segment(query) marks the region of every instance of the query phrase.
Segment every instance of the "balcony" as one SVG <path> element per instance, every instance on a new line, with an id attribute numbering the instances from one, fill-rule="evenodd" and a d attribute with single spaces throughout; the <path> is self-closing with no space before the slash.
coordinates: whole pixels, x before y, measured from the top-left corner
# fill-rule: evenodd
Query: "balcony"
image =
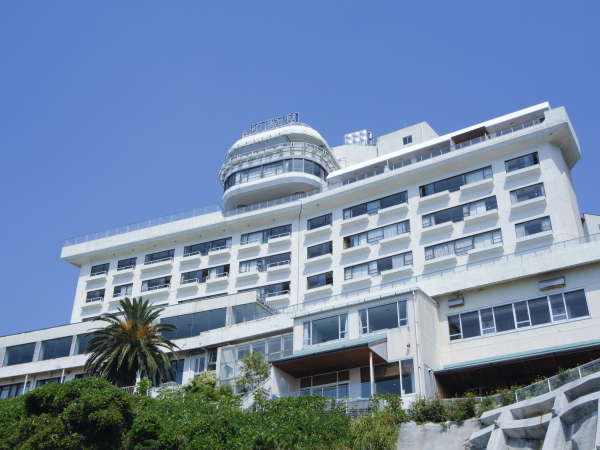
<path id="1" fill-rule="evenodd" d="M 332 293 L 333 289 L 333 285 L 331 284 L 327 284 L 315 287 L 306 290 L 306 295 L 309 296 L 313 297 L 318 295 L 322 295 L 324 296 L 329 295 Z"/>
<path id="2" fill-rule="evenodd" d="M 424 197 L 420 197 L 419 202 L 419 206 L 426 206 L 438 202 L 442 202 L 447 203 L 450 199 L 450 192 L 446 190 L 434 194 L 428 195 Z"/>
<path id="3" fill-rule="evenodd" d="M 475 257 L 495 254 L 503 252 L 504 246 L 502 242 L 498 243 L 492 244 L 485 246 L 479 246 L 469 250 L 467 254 L 471 257 Z"/>
<path id="4" fill-rule="evenodd" d="M 200 262 L 202 258 L 202 254 L 198 251 L 199 252 L 194 252 L 187 254 L 184 255 L 182 261 L 181 259 L 181 264 L 189 263 L 193 262 L 198 263 Z"/>
<path id="5" fill-rule="evenodd" d="M 456 263 L 457 259 L 456 253 L 443 256 L 426 260 L 424 264 L 425 268 L 432 268 L 451 264 Z"/>
<path id="6" fill-rule="evenodd" d="M 371 247 L 368 242 L 363 244 L 346 248 L 342 249 L 341 253 L 342 257 L 346 257 L 363 253 L 369 253 L 371 248 Z"/>
<path id="7" fill-rule="evenodd" d="M 421 229 L 421 235 L 426 236 L 432 235 L 438 233 L 452 231 L 454 226 L 454 222 L 449 221 L 437 224 Z"/>
<path id="8" fill-rule="evenodd" d="M 342 283 L 343 288 L 346 289 L 351 288 L 355 288 L 361 286 L 366 286 L 371 284 L 372 282 L 372 277 L 370 276 L 364 276 L 364 277 L 345 279 Z"/>
<path id="9" fill-rule="evenodd" d="M 146 289 L 142 291 L 142 295 L 145 296 L 153 296 L 161 294 L 169 291 L 171 286 L 169 282 L 164 284 L 159 285 L 146 287 Z"/>
<path id="10" fill-rule="evenodd" d="M 541 173 L 541 169 L 539 164 L 537 164 L 526 167 L 506 173 L 506 181 L 513 181 L 523 177 L 532 176 L 539 176 Z"/>
<path id="11" fill-rule="evenodd" d="M 549 242 L 553 240 L 553 230 L 549 230 L 543 231 L 525 236 L 517 237 L 517 247 L 524 246 L 531 244 L 538 243 Z"/>
<path id="12" fill-rule="evenodd" d="M 307 230 L 304 234 L 305 238 L 312 238 L 319 235 L 324 234 L 331 232 L 332 227 L 330 226 L 332 225 L 326 225 L 311 230 Z"/>
<path id="13" fill-rule="evenodd" d="M 321 255 L 311 258 L 307 259 L 305 263 L 306 266 L 313 265 L 321 263 L 331 263 L 333 259 L 331 252 L 326 254 Z"/>
<path id="14" fill-rule="evenodd" d="M 260 249 L 263 244 L 262 240 L 258 239 L 255 240 L 246 242 L 247 243 L 241 243 L 239 248 L 238 249 L 238 253 L 245 253 L 259 249 Z"/>
<path id="15" fill-rule="evenodd" d="M 268 240 L 268 244 L 271 245 L 275 245 L 285 243 L 290 243 L 291 241 L 291 233 L 287 232 L 279 235 L 270 236 Z"/>
<path id="16" fill-rule="evenodd" d="M 247 280 L 255 278 L 258 278 L 260 273 L 258 270 L 252 270 L 254 271 L 239 272 L 237 275 L 236 279 L 239 280 Z"/>
<path id="17" fill-rule="evenodd" d="M 537 197 L 511 204 L 511 211 L 526 210 L 524 209 L 532 208 L 540 206 L 546 206 L 547 200 L 545 196 L 542 195 Z"/>
<path id="18" fill-rule="evenodd" d="M 405 265 L 403 266 L 395 267 L 387 270 L 381 271 L 380 275 L 383 281 L 388 280 L 392 278 L 395 278 L 399 276 L 410 276 L 413 271 L 413 265 Z"/>
<path id="19" fill-rule="evenodd" d="M 494 209 L 477 214 L 469 215 L 464 217 L 465 224 L 471 224 L 480 222 L 484 221 L 488 219 L 498 219 L 499 215 L 498 210 Z"/>
<path id="20" fill-rule="evenodd" d="M 477 192 L 488 189 L 493 188 L 494 183 L 493 178 L 485 178 L 485 179 L 472 183 L 463 185 L 459 188 L 461 193 L 470 193 Z"/>
<path id="21" fill-rule="evenodd" d="M 142 271 L 146 271 L 153 270 L 159 268 L 172 267 L 174 257 L 166 257 L 164 258 L 147 262 L 145 262 L 143 268 L 142 266 Z"/>
<path id="22" fill-rule="evenodd" d="M 287 306 L 290 301 L 290 292 L 287 290 L 282 290 L 284 291 L 269 292 L 264 295 L 264 300 L 266 304 L 272 307 L 276 307 Z"/>
<path id="23" fill-rule="evenodd" d="M 367 214 L 363 214 L 358 216 L 352 217 L 345 219 L 341 222 L 341 225 L 342 229 L 348 228 L 352 226 L 354 226 L 365 225 L 369 223 L 369 217 Z"/>
<path id="24" fill-rule="evenodd" d="M 282 261 L 274 263 L 270 263 L 267 267 L 266 272 L 271 273 L 285 272 L 290 270 L 290 262 L 291 261 L 287 260 L 286 261 Z"/>
<path id="25" fill-rule="evenodd" d="M 229 273 L 223 273 L 219 274 L 210 274 L 207 278 L 205 282 L 206 286 L 212 286 L 222 284 L 224 284 L 228 282 Z"/>
<path id="26" fill-rule="evenodd" d="M 100 281 L 106 281 L 106 280 L 108 276 L 108 271 L 104 272 L 102 272 L 92 275 L 90 275 L 86 282 L 89 283 Z"/>
<path id="27" fill-rule="evenodd" d="M 411 240 L 410 232 L 406 232 L 406 233 L 399 234 L 395 236 L 393 236 L 380 240 L 379 243 L 380 247 L 384 247 L 386 246 L 408 242 Z"/>
<path id="28" fill-rule="evenodd" d="M 402 213 L 406 213 L 408 210 L 408 204 L 409 203 L 405 202 L 387 208 L 381 209 L 379 211 L 379 215 L 380 217 L 384 217 L 396 214 Z"/>
<path id="29" fill-rule="evenodd" d="M 223 247 L 219 247 L 211 248 L 208 252 L 209 259 L 210 258 L 216 258 L 220 257 L 229 256 L 230 254 L 231 248 L 228 246 L 221 246 Z"/>

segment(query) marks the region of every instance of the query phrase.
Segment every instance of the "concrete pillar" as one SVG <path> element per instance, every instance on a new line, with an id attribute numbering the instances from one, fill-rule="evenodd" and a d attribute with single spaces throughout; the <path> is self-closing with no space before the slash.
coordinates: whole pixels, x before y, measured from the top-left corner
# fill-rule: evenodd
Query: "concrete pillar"
<path id="1" fill-rule="evenodd" d="M 369 360 L 370 380 L 370 384 L 371 395 L 372 397 L 375 393 L 375 384 L 374 375 L 373 356 L 372 351 L 369 351 Z"/>

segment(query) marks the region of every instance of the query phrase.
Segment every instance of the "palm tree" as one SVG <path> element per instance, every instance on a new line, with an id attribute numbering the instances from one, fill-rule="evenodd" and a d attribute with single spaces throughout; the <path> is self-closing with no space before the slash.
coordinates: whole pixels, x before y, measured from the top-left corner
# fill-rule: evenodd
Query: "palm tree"
<path id="1" fill-rule="evenodd" d="M 164 309 L 149 304 L 148 300 L 143 301 L 141 297 L 132 299 L 126 298 L 120 301 L 117 313 L 104 314 L 99 320 L 109 323 L 106 327 L 96 329 L 88 345 L 90 353 L 85 365 L 85 372 L 103 377 L 120 386 L 130 386 L 135 384 L 136 376 L 147 377 L 155 382 L 164 381 L 171 378 L 172 372 L 170 360 L 165 351 L 172 351 L 179 348 L 162 334 L 166 332 L 174 331 L 176 327 L 170 324 L 153 323 Z"/>

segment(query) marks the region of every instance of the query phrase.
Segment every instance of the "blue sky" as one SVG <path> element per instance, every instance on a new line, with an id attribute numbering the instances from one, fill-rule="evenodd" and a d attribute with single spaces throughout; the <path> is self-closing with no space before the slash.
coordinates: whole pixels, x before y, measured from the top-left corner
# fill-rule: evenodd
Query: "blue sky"
<path id="1" fill-rule="evenodd" d="M 117 1 L 87 2 L 55 1 L 0 2 L 0 198 L 1 202 L 0 241 L 4 257 L 0 261 L 0 335 L 68 323 L 78 270 L 58 258 L 64 238 L 219 202 L 221 193 L 216 174 L 228 147 L 250 123 L 296 110 L 334 145 L 340 144 L 344 133 L 368 127 L 377 136 L 426 119 L 440 134 L 546 100 L 567 107 L 585 154 L 573 173 L 582 211 L 599 213 L 597 170 L 600 164 L 598 118 L 600 68 L 598 19 L 600 2 L 507 1 L 499 2 L 360 2 L 324 1 L 280 2 Z"/>

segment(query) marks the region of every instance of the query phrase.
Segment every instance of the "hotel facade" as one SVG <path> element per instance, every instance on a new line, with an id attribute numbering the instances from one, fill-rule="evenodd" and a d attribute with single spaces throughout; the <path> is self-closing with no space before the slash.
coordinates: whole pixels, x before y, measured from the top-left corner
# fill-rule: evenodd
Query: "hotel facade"
<path id="1" fill-rule="evenodd" d="M 297 113 L 254 124 L 228 151 L 218 176 L 224 190 L 221 207 L 175 215 L 69 240 L 62 249 L 61 258 L 80 269 L 70 324 L 0 337 L 0 398 L 15 396 L 48 382 L 63 382 L 83 375 L 87 342 L 102 313 L 116 312 L 120 299 L 139 296 L 164 308 L 160 320 L 178 327 L 168 335 L 180 349 L 171 355 L 176 382 L 185 384 L 202 371 L 215 370 L 221 382 L 235 385 L 242 358 L 255 351 L 264 354 L 272 369 L 264 387 L 274 396 L 317 394 L 343 399 L 364 399 L 375 393 L 399 393 L 409 402 L 418 396 L 453 396 L 468 391 L 483 392 L 505 384 L 516 384 L 600 357 L 600 217 L 580 213 L 570 171 L 582 156 L 578 141 L 565 109 L 543 103 L 440 136 L 425 121 L 376 138 L 367 130 L 347 134 L 343 145 L 331 147 L 316 129 L 299 122 Z"/>

